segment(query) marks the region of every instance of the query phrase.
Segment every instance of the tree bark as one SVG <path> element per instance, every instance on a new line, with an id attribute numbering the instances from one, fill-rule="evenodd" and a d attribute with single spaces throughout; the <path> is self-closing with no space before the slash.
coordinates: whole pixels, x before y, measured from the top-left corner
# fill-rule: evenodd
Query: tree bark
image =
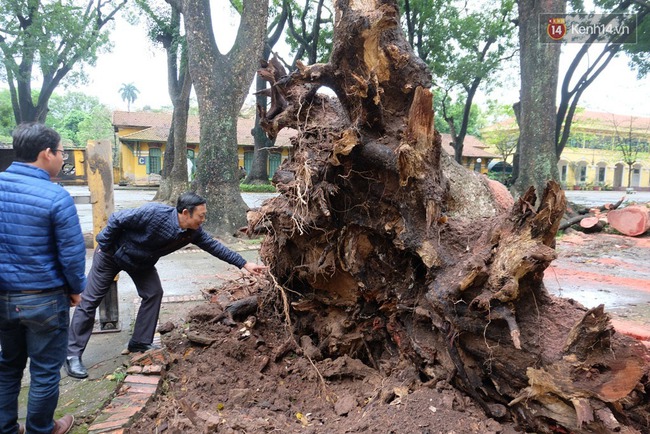
<path id="1" fill-rule="evenodd" d="M 545 23 L 540 23 L 540 13 L 564 13 L 567 3 L 562 0 L 519 0 L 519 27 L 521 82 L 520 101 L 520 144 L 518 176 L 513 188 L 517 195 L 522 195 L 532 184 L 540 198 L 548 180 L 559 180 L 557 164 L 555 132 L 556 120 L 556 91 L 557 87 L 560 50 L 560 44 L 546 43 L 540 38 L 545 36 Z"/>
<path id="2" fill-rule="evenodd" d="M 201 149 L 198 156 L 196 177 L 193 186 L 197 193 L 205 197 L 208 203 L 208 215 L 205 227 L 215 234 L 224 237 L 232 236 L 239 227 L 246 225 L 245 214 L 248 208 L 239 194 L 239 173 L 236 130 L 238 114 L 246 96 L 261 52 L 265 33 L 269 3 L 261 0 L 244 0 L 240 24 L 234 46 L 227 54 L 221 54 L 215 42 L 210 15 L 210 2 L 206 0 L 188 0 L 181 3 L 188 44 L 190 69 L 198 100 L 201 126 L 200 133 Z"/>
<path id="3" fill-rule="evenodd" d="M 289 315 L 297 338 L 308 335 L 325 357 L 354 356 L 387 372 L 403 372 L 398 364 L 410 361 L 419 373 L 408 382 L 433 384 L 447 380 L 475 400 L 491 418 L 514 419 L 525 429 L 538 432 L 640 432 L 648 429 L 648 350 L 632 339 L 615 334 L 602 307 L 590 310 L 548 294 L 543 285 L 543 271 L 555 257 L 554 238 L 567 204 L 560 186 L 552 180 L 544 186 L 539 202 L 532 186 L 511 207 L 504 209 L 492 194 L 485 177 L 464 169 L 442 151 L 440 136 L 434 129 L 430 75 L 425 65 L 413 53 L 400 29 L 396 3 L 367 0 L 351 2 L 337 2 L 333 55 L 327 64 L 302 65 L 288 77 L 272 62 L 258 72 L 272 84 L 270 110 L 261 112 L 263 126 L 271 138 L 285 126 L 300 130 L 290 159 L 282 165 L 274 180 L 280 194 L 249 215 L 249 230 L 269 230 L 259 253 L 291 308 Z M 331 98 L 316 91 L 326 85 L 337 94 Z"/>

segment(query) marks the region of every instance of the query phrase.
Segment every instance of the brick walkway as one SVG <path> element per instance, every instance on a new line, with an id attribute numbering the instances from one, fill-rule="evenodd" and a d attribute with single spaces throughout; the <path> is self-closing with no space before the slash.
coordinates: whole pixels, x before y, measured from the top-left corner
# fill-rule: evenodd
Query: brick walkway
<path id="1" fill-rule="evenodd" d="M 140 412 L 157 391 L 163 373 L 169 362 L 169 354 L 162 348 L 144 353 L 136 353 L 131 357 L 125 378 L 112 401 L 102 411 L 88 429 L 88 434 L 122 434 L 133 416 Z M 163 303 L 173 303 L 204 300 L 204 296 L 198 295 L 183 295 L 163 297 Z M 156 333 L 153 344 L 161 345 L 160 333 Z M 134 302 L 136 306 L 136 315 L 141 299 L 137 298 Z"/>

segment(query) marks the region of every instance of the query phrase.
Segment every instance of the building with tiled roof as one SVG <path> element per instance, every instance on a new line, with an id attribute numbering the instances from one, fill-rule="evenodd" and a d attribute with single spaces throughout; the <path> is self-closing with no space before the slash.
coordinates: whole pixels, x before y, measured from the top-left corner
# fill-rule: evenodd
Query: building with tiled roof
<path id="1" fill-rule="evenodd" d="M 477 137 L 470 135 L 466 135 L 463 144 L 463 149 L 461 161 L 462 165 L 468 168 L 482 173 L 486 173 L 488 169 L 488 165 L 491 160 L 499 156 L 487 150 L 488 146 L 480 141 Z M 455 154 L 453 144 L 452 138 L 450 134 L 442 133 L 441 135 L 442 149 L 453 158 Z"/>
<path id="2" fill-rule="evenodd" d="M 638 190 L 650 190 L 650 118 L 582 110 L 577 112 L 574 117 L 568 142 L 558 162 L 560 180 L 565 188 L 578 189 L 626 189 L 628 186 Z M 514 141 L 519 133 L 515 118 L 510 118 L 489 127 L 481 132 L 489 143 L 491 137 L 498 135 L 502 137 L 510 136 Z M 620 143 L 622 139 L 626 143 L 625 148 L 637 151 L 635 160 L 631 167 L 627 164 Z"/>
<path id="3" fill-rule="evenodd" d="M 136 185 L 155 185 L 159 183 L 167 140 L 172 120 L 172 113 L 158 112 L 134 112 L 114 111 L 112 123 L 119 141 L 120 156 L 119 167 L 116 177 L 120 182 Z M 253 161 L 254 140 L 251 131 L 254 126 L 254 118 L 247 118 L 239 117 L 237 127 L 237 142 L 240 166 L 249 172 Z M 290 138 L 295 135 L 295 131 L 289 130 L 282 130 L 278 136 L 274 147 L 269 153 L 268 172 L 271 177 L 281 162 L 288 157 L 288 148 L 290 144 Z M 188 121 L 187 136 L 188 168 L 192 177 L 195 160 L 200 150 L 200 121 L 198 116 L 189 116 Z"/>

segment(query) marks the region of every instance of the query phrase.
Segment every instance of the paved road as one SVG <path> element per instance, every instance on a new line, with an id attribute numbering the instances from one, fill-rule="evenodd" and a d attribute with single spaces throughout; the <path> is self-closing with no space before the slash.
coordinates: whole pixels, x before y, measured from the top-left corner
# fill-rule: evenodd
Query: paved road
<path id="1" fill-rule="evenodd" d="M 600 206 L 609 203 L 615 203 L 625 196 L 625 201 L 643 203 L 650 202 L 650 192 L 645 191 L 641 192 L 635 192 L 631 194 L 627 194 L 623 191 L 584 191 L 580 190 L 576 191 L 572 190 L 566 190 L 565 194 L 568 200 L 581 205 L 590 206 Z"/>

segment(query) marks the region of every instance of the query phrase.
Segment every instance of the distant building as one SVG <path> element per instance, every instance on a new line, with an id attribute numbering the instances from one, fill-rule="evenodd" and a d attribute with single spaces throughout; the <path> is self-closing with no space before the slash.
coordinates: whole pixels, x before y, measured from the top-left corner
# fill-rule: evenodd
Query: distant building
<path id="1" fill-rule="evenodd" d="M 166 145 L 172 119 L 172 113 L 136 112 L 114 111 L 112 124 L 116 133 L 116 143 L 119 159 L 116 169 L 115 177 L 116 181 L 133 185 L 158 185 L 163 164 Z M 251 170 L 253 160 L 254 140 L 251 134 L 254 123 L 254 118 L 243 118 L 239 117 L 237 127 L 237 141 L 239 160 L 239 167 L 243 167 L 247 173 Z M 274 148 L 270 150 L 267 168 L 270 177 L 272 177 L 280 163 L 288 157 L 288 150 L 290 146 L 290 137 L 296 133 L 290 130 L 282 130 L 278 136 Z M 200 122 L 198 116 L 189 116 L 187 134 L 187 153 L 188 167 L 192 172 L 195 167 L 195 162 L 200 150 Z"/>
<path id="2" fill-rule="evenodd" d="M 558 170 L 563 187 L 573 189 L 614 189 L 623 190 L 627 188 L 629 179 L 631 187 L 638 190 L 650 190 L 650 118 L 589 111 L 581 111 L 574 116 L 569 140 L 558 162 Z M 487 143 L 491 141 L 497 136 L 516 138 L 519 132 L 515 120 L 512 118 L 489 127 L 481 132 Z M 635 161 L 630 168 L 621 146 L 636 153 Z"/>
<path id="3" fill-rule="evenodd" d="M 487 173 L 489 161 L 499 156 L 487 150 L 488 146 L 472 135 L 467 135 L 464 140 L 463 145 L 463 149 L 461 159 L 461 165 L 477 172 L 483 173 Z M 453 158 L 455 154 L 451 134 L 441 134 L 442 148 L 445 152 Z"/>

